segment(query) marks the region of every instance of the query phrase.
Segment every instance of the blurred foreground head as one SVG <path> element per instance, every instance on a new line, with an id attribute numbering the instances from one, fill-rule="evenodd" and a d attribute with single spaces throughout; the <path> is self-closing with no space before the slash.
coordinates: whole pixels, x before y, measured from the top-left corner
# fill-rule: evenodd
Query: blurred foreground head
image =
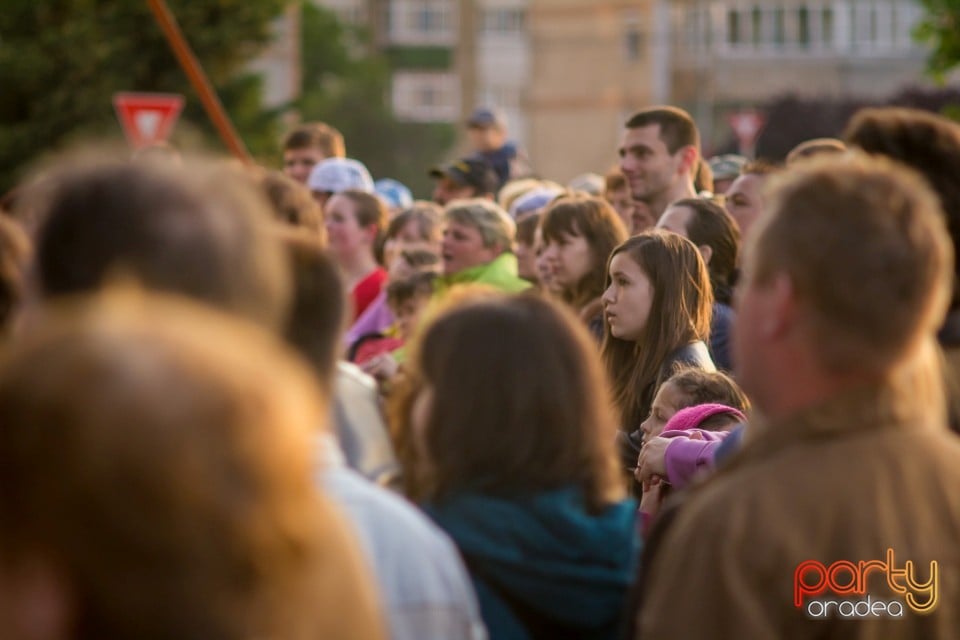
<path id="1" fill-rule="evenodd" d="M 250 178 L 235 169 L 210 165 L 171 166 L 167 163 L 131 163 L 104 159 L 74 158 L 63 161 L 35 184 L 29 195 L 30 207 L 36 219 L 35 277 L 41 299 L 50 299 L 71 294 L 90 293 L 116 279 L 132 280 L 149 289 L 174 293 L 197 299 L 272 327 L 278 327 L 285 315 L 289 296 L 289 273 L 277 239 L 265 231 L 270 219 L 269 207 Z"/>
<path id="2" fill-rule="evenodd" d="M 50 311 L 8 351 L 0 366 L 0 618 L 5 638 L 355 638 L 379 637 L 378 618 L 352 548 L 337 517 L 314 491 L 310 470 L 311 434 L 324 413 L 324 403 L 307 372 L 261 329 L 185 301 L 111 293 L 83 306 Z"/>

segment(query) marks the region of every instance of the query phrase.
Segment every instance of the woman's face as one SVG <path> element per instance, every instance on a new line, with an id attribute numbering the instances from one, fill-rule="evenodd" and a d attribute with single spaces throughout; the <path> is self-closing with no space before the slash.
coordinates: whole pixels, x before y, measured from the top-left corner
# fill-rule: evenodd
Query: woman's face
<path id="1" fill-rule="evenodd" d="M 358 225 L 356 214 L 355 203 L 347 197 L 340 195 L 334 195 L 327 201 L 324 211 L 325 225 L 328 236 L 328 241 L 331 251 L 337 256 L 343 258 L 351 258 L 363 251 L 372 251 L 372 244 L 375 233 Z"/>
<path id="2" fill-rule="evenodd" d="M 545 240 L 543 256 L 549 265 L 556 284 L 566 290 L 572 289 L 592 269 L 594 260 L 592 251 L 586 239 L 582 236 L 567 232 L 561 232 L 558 238 L 551 240 Z"/>
<path id="3" fill-rule="evenodd" d="M 451 220 L 446 223 L 443 231 L 442 250 L 441 250 L 444 273 L 448 275 L 491 262 L 500 253 L 496 247 L 485 247 L 480 230 L 472 225 L 464 224 Z"/>
<path id="4" fill-rule="evenodd" d="M 639 265 L 624 251 L 613 256 L 609 266 L 610 285 L 605 291 L 601 299 L 604 307 L 605 318 L 610 327 L 610 334 L 621 340 L 636 341 L 640 339 L 649 319 L 654 295 L 654 288 L 648 276 Z"/>

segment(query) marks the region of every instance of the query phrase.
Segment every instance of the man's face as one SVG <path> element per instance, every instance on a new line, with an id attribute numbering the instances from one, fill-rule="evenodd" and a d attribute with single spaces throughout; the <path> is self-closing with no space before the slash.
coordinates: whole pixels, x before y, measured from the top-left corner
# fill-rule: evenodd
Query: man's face
<path id="1" fill-rule="evenodd" d="M 660 138 L 660 125 L 654 124 L 637 128 L 628 128 L 624 130 L 620 151 L 620 168 L 625 177 L 632 196 L 634 200 L 652 201 L 673 188 L 680 179 L 683 156 L 682 149 L 678 150 L 676 154 L 671 154 L 666 145 Z"/>
<path id="2" fill-rule="evenodd" d="M 449 177 L 445 176 L 438 179 L 433 192 L 433 201 L 442 206 L 446 206 L 449 202 L 459 199 L 470 198 L 475 196 L 475 189 L 469 185 L 465 185 Z"/>
<path id="3" fill-rule="evenodd" d="M 301 148 L 297 149 L 288 149 L 283 152 L 283 172 L 286 176 L 303 184 L 306 183 L 312 169 L 315 165 L 327 158 L 321 150 L 314 148 Z"/>
<path id="4" fill-rule="evenodd" d="M 766 176 L 755 174 L 744 174 L 737 178 L 728 191 L 725 198 L 725 205 L 729 213 L 738 223 L 742 237 L 746 237 L 749 230 L 760 216 L 763 208 L 762 189 Z"/>

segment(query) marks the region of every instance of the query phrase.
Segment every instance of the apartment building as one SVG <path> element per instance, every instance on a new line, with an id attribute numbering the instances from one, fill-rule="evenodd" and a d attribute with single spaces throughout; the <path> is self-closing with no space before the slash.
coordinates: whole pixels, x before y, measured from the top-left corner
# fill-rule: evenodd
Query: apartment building
<path id="1" fill-rule="evenodd" d="M 671 2 L 670 75 L 672 100 L 694 112 L 704 134 L 706 144 L 722 142 L 730 133 L 725 118 L 732 111 L 761 105 L 765 100 L 789 92 L 814 96 L 881 98 L 922 79 L 925 51 L 912 40 L 911 32 L 923 13 L 919 2 L 912 0 L 769 0 L 764 2 L 741 0 L 677 0 Z"/>

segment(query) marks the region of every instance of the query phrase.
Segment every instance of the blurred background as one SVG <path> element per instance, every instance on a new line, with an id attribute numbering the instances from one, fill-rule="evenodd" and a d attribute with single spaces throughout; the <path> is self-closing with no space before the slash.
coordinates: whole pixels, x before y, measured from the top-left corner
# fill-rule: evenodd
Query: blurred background
<path id="1" fill-rule="evenodd" d="M 538 174 L 563 182 L 585 171 L 605 172 L 613 163 L 623 121 L 635 109 L 660 102 L 679 105 L 694 115 L 702 132 L 705 155 L 735 151 L 776 161 L 804 138 L 837 135 L 852 112 L 864 104 L 902 104 L 955 115 L 960 111 L 960 88 L 951 72 L 960 56 L 960 0 L 303 0 L 167 0 L 250 152 L 264 165 L 279 167 L 279 143 L 284 131 L 299 121 L 322 120 L 342 130 L 349 155 L 365 162 L 375 177 L 394 177 L 409 185 L 419 197 L 430 193 L 426 168 L 465 149 L 465 117 L 478 105 L 498 107 L 507 117 L 511 137 L 522 145 Z M 188 102 L 171 141 L 185 150 L 222 150 L 213 129 L 143 0 L 4 0 L 0 18 L 0 193 L 11 187 L 33 161 L 50 152 L 95 137 L 122 138 L 110 99 L 118 91 L 181 92 Z"/>

